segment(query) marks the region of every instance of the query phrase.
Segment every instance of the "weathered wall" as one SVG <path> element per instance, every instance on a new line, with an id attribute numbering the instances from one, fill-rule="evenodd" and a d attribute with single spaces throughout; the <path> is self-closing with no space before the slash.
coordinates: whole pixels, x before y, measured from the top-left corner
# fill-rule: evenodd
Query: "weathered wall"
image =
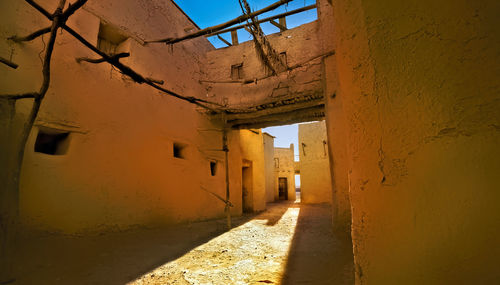
<path id="1" fill-rule="evenodd" d="M 330 174 L 332 186 L 332 217 L 335 232 L 350 236 L 351 222 L 351 206 L 349 198 L 348 164 L 347 155 L 348 154 L 346 125 L 344 115 L 340 101 L 335 99 L 338 86 L 338 78 L 335 60 L 335 55 L 331 55 L 323 59 L 323 88 L 326 109 L 330 111 L 326 113 L 326 128 L 329 135 L 327 140 L 329 153 Z M 321 42 L 324 50 L 335 50 L 335 42 L 331 35 L 335 28 L 333 13 L 329 0 L 318 0 L 318 18 L 320 34 L 325 36 L 321 36 Z"/>
<path id="2" fill-rule="evenodd" d="M 498 205 L 500 184 L 497 178 L 500 171 L 499 151 L 500 101 L 498 78 L 500 71 L 500 25 L 499 20 L 500 2 L 491 0 L 479 1 L 393 1 L 333 0 L 333 7 L 336 31 L 323 35 L 336 41 L 336 60 L 325 61 L 327 72 L 338 69 L 338 88 L 328 107 L 328 114 L 343 111 L 346 123 L 348 172 L 352 207 L 352 234 L 355 258 L 357 284 L 490 284 L 498 282 L 500 276 L 496 266 L 499 262 L 500 219 Z M 335 133 L 329 133 L 329 141 L 335 141 Z M 333 114 L 327 118 L 333 120 L 337 115 Z"/>
<path id="3" fill-rule="evenodd" d="M 295 181 L 294 158 L 294 148 L 292 143 L 289 148 L 275 148 L 275 158 L 278 158 L 278 166 L 277 181 L 281 177 L 287 178 L 288 188 L 288 200 L 294 201 L 296 199 L 295 186 Z"/>
<path id="4" fill-rule="evenodd" d="M 321 96 L 321 62 L 319 56 L 323 53 L 322 47 L 319 43 L 317 22 L 315 21 L 277 34 L 269 35 L 267 39 L 278 53 L 286 52 L 288 66 L 295 68 L 289 72 L 280 73 L 279 76 L 266 77 L 266 70 L 258 58 L 255 49 L 253 41 L 246 42 L 236 46 L 214 50 L 207 53 L 206 60 L 203 70 L 204 74 L 203 83 L 208 97 L 218 102 L 228 104 L 233 108 L 242 108 L 273 101 L 279 98 L 292 98 L 307 95 Z M 231 65 L 243 63 L 243 80 L 257 80 L 251 83 L 231 82 Z"/>
<path id="5" fill-rule="evenodd" d="M 300 164 L 301 198 L 301 202 L 306 203 L 331 203 L 332 199 L 332 192 L 329 159 L 326 132 L 326 126 L 324 121 L 320 121 L 298 125 L 299 155 Z"/>
<path id="6" fill-rule="evenodd" d="M 266 202 L 273 202 L 277 194 L 277 190 L 275 186 L 275 174 L 274 151 L 274 137 L 267 133 L 263 133 L 264 155 L 265 178 L 266 198 Z"/>
<path id="7" fill-rule="evenodd" d="M 224 155 L 222 151 L 212 151 L 222 147 L 221 133 L 201 130 L 221 127 L 215 122 L 211 122 L 190 104 L 161 94 L 149 87 L 136 84 L 115 71 L 107 64 L 75 63 L 75 57 L 96 56 L 63 31 L 58 37 L 52 63 L 52 82 L 27 145 L 21 181 L 20 212 L 23 223 L 41 228 L 66 232 L 79 232 L 125 228 L 136 225 L 154 225 L 209 218 L 223 215 L 224 205 L 203 188 L 225 197 Z M 194 25 L 169 1 L 121 1 L 119 5 L 110 1 L 90 1 L 68 21 L 68 25 L 76 30 L 92 43 L 96 44 L 100 20 L 113 25 L 129 38 L 120 48 L 131 53 L 131 57 L 122 61 L 146 76 L 165 80 L 164 87 L 187 96 L 203 95 L 203 88 L 198 82 L 201 70 L 199 65 L 205 53 L 214 48 L 202 38 L 175 45 L 172 50 L 162 45 L 141 45 L 140 40 L 185 34 L 184 29 Z M 2 1 L 0 8 L 2 12 L 0 31 L 0 55 L 7 57 L 12 53 L 12 59 L 21 66 L 16 71 L 0 67 L 0 93 L 15 93 L 38 90 L 41 80 L 39 53 L 44 49 L 41 38 L 29 43 L 15 44 L 4 39 L 14 34 L 24 35 L 48 25 L 48 21 L 23 1 Z M 39 128 L 51 128 L 70 132 L 68 152 L 64 155 L 54 156 L 34 152 L 34 144 Z M 241 166 L 239 147 L 239 132 L 229 134 L 230 163 Z M 241 170 L 231 173 L 231 197 L 241 197 Z M 173 157 L 173 142 L 186 144 L 186 158 L 182 159 Z M 31 100 L 24 100 L 16 105 L 19 118 L 27 112 Z M 54 9 L 57 2 L 48 0 L 39 2 L 49 10 Z M 233 213 L 241 213 L 241 201 L 235 198 Z M 215 177 L 210 174 L 210 160 L 218 163 Z"/>
<path id="8" fill-rule="evenodd" d="M 251 163 L 252 179 L 252 186 L 251 193 L 249 193 L 252 205 L 251 211 L 261 211 L 266 209 L 266 176 L 264 154 L 264 149 L 263 136 L 261 130 L 241 130 L 240 133 L 241 151 L 242 159 Z"/>

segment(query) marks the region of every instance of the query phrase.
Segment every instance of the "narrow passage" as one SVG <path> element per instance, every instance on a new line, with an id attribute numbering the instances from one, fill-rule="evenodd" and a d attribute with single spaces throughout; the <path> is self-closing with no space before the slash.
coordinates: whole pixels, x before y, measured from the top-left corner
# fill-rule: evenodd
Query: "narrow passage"
<path id="1" fill-rule="evenodd" d="M 225 231 L 225 219 L 198 222 L 157 229 L 138 228 L 127 231 L 91 236 L 71 236 L 43 232 L 37 233 L 31 232 L 23 234 L 18 241 L 16 268 L 18 278 L 14 284 L 99 284 L 112 285 L 135 284 L 339 284 L 353 284 L 352 247 L 349 242 L 337 238 L 332 232 L 330 207 L 326 205 L 305 205 L 289 202 L 269 203 L 265 212 L 234 218 L 235 227 L 230 231 Z"/>

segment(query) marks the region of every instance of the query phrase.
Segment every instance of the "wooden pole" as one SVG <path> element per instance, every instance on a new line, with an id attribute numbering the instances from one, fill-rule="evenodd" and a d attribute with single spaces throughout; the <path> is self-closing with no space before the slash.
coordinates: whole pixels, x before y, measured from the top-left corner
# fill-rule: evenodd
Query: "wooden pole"
<path id="1" fill-rule="evenodd" d="M 226 204 L 225 209 L 227 220 L 227 227 L 229 231 L 232 227 L 231 223 L 230 202 L 230 195 L 229 174 L 229 163 L 228 154 L 229 150 L 228 145 L 227 129 L 226 124 L 227 123 L 225 113 L 222 113 L 224 126 L 223 133 L 223 150 L 225 154 L 225 169 L 226 191 L 226 199 L 227 203 Z"/>
<path id="2" fill-rule="evenodd" d="M 292 15 L 309 10 L 316 8 L 316 4 L 314 4 L 305 7 L 272 16 L 256 21 L 256 23 L 260 24 L 261 23 L 268 22 L 275 19 L 283 18 L 287 16 Z M 247 24 L 244 24 L 233 27 L 207 34 L 204 36 L 206 37 L 216 36 L 215 35 L 229 32 L 244 28 L 251 24 L 245 23 Z M 285 23 L 286 25 L 286 20 Z"/>
<path id="3" fill-rule="evenodd" d="M 180 42 L 185 40 L 199 37 L 208 34 L 213 33 L 231 26 L 246 21 L 246 20 L 264 13 L 275 9 L 293 0 L 281 0 L 262 9 L 249 14 L 245 14 L 238 17 L 225 23 L 203 29 L 187 35 L 177 38 L 167 38 L 156 40 L 145 41 L 145 43 L 161 43 L 172 44 Z"/>
<path id="4" fill-rule="evenodd" d="M 233 45 L 237 45 L 239 44 L 238 35 L 236 30 L 232 31 L 231 32 L 232 43 Z"/>

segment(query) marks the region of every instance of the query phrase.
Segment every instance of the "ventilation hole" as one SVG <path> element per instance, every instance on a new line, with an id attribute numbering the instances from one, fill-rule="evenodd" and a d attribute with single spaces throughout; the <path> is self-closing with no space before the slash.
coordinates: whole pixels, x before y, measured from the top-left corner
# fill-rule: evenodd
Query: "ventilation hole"
<path id="1" fill-rule="evenodd" d="M 39 130 L 35 143 L 34 150 L 36 152 L 42 153 L 50 155 L 62 155 L 66 154 L 69 146 L 69 132 L 61 132 L 50 130 L 51 131 L 43 130 Z"/>
<path id="2" fill-rule="evenodd" d="M 173 146 L 173 156 L 177 158 L 185 159 L 186 157 L 186 145 L 184 144 L 178 143 L 174 143 Z"/>
<path id="3" fill-rule="evenodd" d="M 211 160 L 210 165 L 211 176 L 215 176 L 217 171 L 217 162 L 213 161 L 212 162 Z"/>

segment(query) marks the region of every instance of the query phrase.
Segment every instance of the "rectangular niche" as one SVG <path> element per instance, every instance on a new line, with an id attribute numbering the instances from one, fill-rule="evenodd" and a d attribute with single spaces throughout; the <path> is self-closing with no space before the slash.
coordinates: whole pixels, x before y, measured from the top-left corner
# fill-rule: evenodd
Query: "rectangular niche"
<path id="1" fill-rule="evenodd" d="M 187 145 L 182 143 L 174 142 L 173 145 L 173 155 L 175 158 L 186 159 L 187 155 Z"/>
<path id="2" fill-rule="evenodd" d="M 60 130 L 50 129 L 42 128 L 44 129 L 39 129 L 35 143 L 34 147 L 34 151 L 40 153 L 51 155 L 65 155 L 68 151 L 70 140 L 70 132 Z"/>
<path id="3" fill-rule="evenodd" d="M 218 165 L 217 161 L 210 161 L 210 170 L 211 176 L 216 176 L 217 172 Z"/>
<path id="4" fill-rule="evenodd" d="M 236 80 L 243 79 L 243 63 L 239 63 L 231 66 L 231 78 L 232 80 Z"/>
<path id="5" fill-rule="evenodd" d="M 123 34 L 118 28 L 112 25 L 101 22 L 99 27 L 98 40 L 97 45 L 98 49 L 104 52 L 109 55 L 118 53 L 118 49 L 121 44 L 126 41 L 128 37 Z"/>

